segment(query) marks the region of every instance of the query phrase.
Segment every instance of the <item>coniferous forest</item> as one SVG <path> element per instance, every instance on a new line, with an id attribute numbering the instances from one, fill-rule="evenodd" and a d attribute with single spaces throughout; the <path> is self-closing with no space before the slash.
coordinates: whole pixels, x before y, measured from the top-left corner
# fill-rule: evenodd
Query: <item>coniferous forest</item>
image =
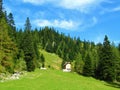
<path id="1" fill-rule="evenodd" d="M 17 29 L 12 12 L 8 14 L 7 11 L 3 11 L 3 6 L 2 0 L 0 0 L 0 73 L 13 73 L 17 71 L 23 71 L 23 70 L 31 72 L 38 68 L 42 66 L 44 67 L 44 61 L 45 63 L 44 56 L 38 50 L 43 49 L 47 51 L 47 52 L 54 53 L 58 55 L 63 59 L 61 66 L 61 70 L 62 69 L 65 62 L 71 62 L 72 64 L 72 71 L 77 72 L 77 73 L 85 76 L 92 77 L 102 80 L 113 82 L 114 81 L 120 81 L 120 43 L 118 46 L 109 40 L 109 38 L 106 34 L 103 41 L 105 42 L 96 44 L 94 42 L 86 41 L 87 40 L 82 41 L 79 37 L 70 37 L 70 35 L 66 36 L 64 33 L 60 33 L 52 27 L 37 28 L 33 29 L 31 28 L 32 26 L 29 17 L 26 17 L 25 23 L 22 25 L 24 25 L 24 29 Z"/>

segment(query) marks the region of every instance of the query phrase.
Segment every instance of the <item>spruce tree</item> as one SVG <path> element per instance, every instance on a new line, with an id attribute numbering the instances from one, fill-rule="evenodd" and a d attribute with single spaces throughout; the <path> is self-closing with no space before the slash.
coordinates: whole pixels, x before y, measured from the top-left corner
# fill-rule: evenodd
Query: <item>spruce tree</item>
<path id="1" fill-rule="evenodd" d="M 115 79 L 115 61 L 113 55 L 112 49 L 110 43 L 110 41 L 109 41 L 107 36 L 105 36 L 102 49 L 101 48 L 101 52 L 100 55 L 101 53 L 99 60 L 100 58 L 97 70 L 97 74 L 98 78 L 103 80 L 110 81 L 114 81 Z"/>
<path id="2" fill-rule="evenodd" d="M 0 68 L 0 72 L 4 71 L 4 70 L 8 72 L 13 73 L 14 71 L 15 60 L 17 52 L 17 49 L 15 43 L 13 42 L 12 41 L 8 34 L 9 26 L 7 23 L 6 18 L 5 20 L 5 16 L 1 18 L 0 21 L 0 67 L 3 67 L 1 68 Z"/>
<path id="3" fill-rule="evenodd" d="M 76 72 L 80 74 L 83 74 L 84 60 L 83 62 L 82 55 L 79 53 L 75 58 L 75 66 L 74 67 Z"/>
<path id="4" fill-rule="evenodd" d="M 117 66 L 116 70 L 117 70 L 116 80 L 120 82 L 120 44 L 119 42 L 118 48 L 119 56 L 118 54 L 119 58 L 118 60 L 117 58 L 118 62 L 117 60 L 117 65 L 115 66 Z"/>
<path id="5" fill-rule="evenodd" d="M 86 57 L 85 58 L 85 63 L 83 69 L 83 75 L 88 76 L 93 76 L 94 74 L 94 72 L 92 64 L 92 60 L 90 54 L 91 53 L 87 53 Z"/>
<path id="6" fill-rule="evenodd" d="M 112 46 L 113 55 L 115 62 L 115 74 L 114 72 L 115 76 L 115 81 L 120 81 L 120 59 L 119 50 L 114 46 Z"/>
<path id="7" fill-rule="evenodd" d="M 13 15 L 12 13 L 9 13 L 8 17 L 7 15 L 7 20 L 9 27 L 9 32 L 8 30 L 9 36 L 13 39 L 11 40 L 16 41 L 16 29 L 14 20 Z"/>
<path id="8" fill-rule="evenodd" d="M 120 44 L 119 42 L 118 46 L 119 56 L 120 54 Z"/>
<path id="9" fill-rule="evenodd" d="M 34 45 L 31 33 L 31 24 L 29 19 L 28 16 L 25 24 L 25 33 L 23 39 L 21 43 L 21 48 L 23 49 L 25 57 L 24 58 L 26 62 L 27 70 L 30 71 L 34 71 L 35 69 L 35 61 L 34 63 L 35 56 Z"/>
<path id="10" fill-rule="evenodd" d="M 41 60 L 42 66 L 44 69 L 45 65 L 45 59 L 43 54 L 41 54 Z"/>
<path id="11" fill-rule="evenodd" d="M 27 32 L 31 32 L 31 25 L 29 17 L 27 17 L 25 25 L 25 31 Z"/>
<path id="12" fill-rule="evenodd" d="M 8 24 L 13 27 L 15 26 L 14 17 L 13 19 L 13 14 L 11 13 L 9 13 L 7 20 L 8 18 Z"/>
<path id="13" fill-rule="evenodd" d="M 3 3 L 2 0 L 0 0 L 0 18 L 2 18 L 2 15 L 3 11 L 2 13 L 3 6 L 2 8 Z"/>

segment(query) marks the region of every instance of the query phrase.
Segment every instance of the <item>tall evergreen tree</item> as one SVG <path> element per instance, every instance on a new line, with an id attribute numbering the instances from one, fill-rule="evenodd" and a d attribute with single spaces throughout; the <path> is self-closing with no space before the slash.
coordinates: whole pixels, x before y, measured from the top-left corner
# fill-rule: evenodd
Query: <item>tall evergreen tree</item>
<path id="1" fill-rule="evenodd" d="M 43 53 L 41 56 L 41 61 L 43 69 L 45 66 L 45 59 Z"/>
<path id="2" fill-rule="evenodd" d="M 15 26 L 14 17 L 13 19 L 13 14 L 11 13 L 9 13 L 7 20 L 8 18 L 8 24 L 13 27 Z"/>
<path id="3" fill-rule="evenodd" d="M 105 36 L 102 49 L 101 50 L 101 54 L 99 60 L 100 58 L 97 70 L 97 74 L 99 75 L 97 75 L 99 79 L 105 80 L 108 81 L 114 81 L 115 79 L 115 61 L 113 56 L 112 49 L 110 43 L 110 41 L 109 41 L 107 36 Z"/>
<path id="4" fill-rule="evenodd" d="M 118 45 L 118 50 L 120 55 L 120 42 Z"/>
<path id="5" fill-rule="evenodd" d="M 27 17 L 25 25 L 25 31 L 30 32 L 31 32 L 31 25 L 29 17 Z"/>
<path id="6" fill-rule="evenodd" d="M 0 18 L 2 18 L 2 14 L 3 12 L 2 13 L 3 5 L 2 7 L 3 3 L 2 0 L 0 0 Z"/>
<path id="7" fill-rule="evenodd" d="M 35 61 L 34 63 L 35 56 L 34 45 L 31 33 L 31 24 L 29 18 L 27 18 L 25 25 L 25 34 L 21 43 L 21 48 L 22 48 L 24 52 L 25 58 L 27 69 L 29 71 L 34 71 L 35 67 Z"/>
<path id="8" fill-rule="evenodd" d="M 119 50 L 114 46 L 112 46 L 113 55 L 115 62 L 115 74 L 114 72 L 115 76 L 115 80 L 117 81 L 120 81 L 120 59 Z"/>
<path id="9" fill-rule="evenodd" d="M 83 68 L 83 75 L 88 76 L 93 76 L 94 74 L 94 72 L 92 64 L 92 60 L 90 54 L 91 53 L 87 53 L 86 57 L 85 58 L 85 64 Z"/>
<path id="10" fill-rule="evenodd" d="M 0 21 L 0 67 L 3 67 L 2 69 L 0 68 L 0 72 L 4 71 L 4 70 L 9 72 L 12 73 L 13 73 L 14 69 L 15 55 L 16 57 L 17 49 L 15 43 L 11 41 L 11 39 L 8 34 L 8 31 L 9 27 L 8 29 L 9 26 L 6 21 L 5 17 L 2 17 Z"/>
<path id="11" fill-rule="evenodd" d="M 75 66 L 74 67 L 76 72 L 80 74 L 83 74 L 84 61 L 82 59 L 82 55 L 80 54 L 78 54 L 75 59 Z"/>
<path id="12" fill-rule="evenodd" d="M 16 41 L 16 29 L 14 20 L 13 15 L 12 13 L 9 13 L 8 17 L 7 15 L 7 20 L 9 27 L 9 32 L 8 30 L 9 36 L 13 39 L 11 40 Z"/>

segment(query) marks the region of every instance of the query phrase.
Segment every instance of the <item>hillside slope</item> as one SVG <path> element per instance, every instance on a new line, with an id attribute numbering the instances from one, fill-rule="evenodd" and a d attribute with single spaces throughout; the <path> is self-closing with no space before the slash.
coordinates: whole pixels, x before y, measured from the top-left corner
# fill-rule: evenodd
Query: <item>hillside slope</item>
<path id="1" fill-rule="evenodd" d="M 40 53 L 44 55 L 45 59 L 45 66 L 47 69 L 49 65 L 51 67 L 49 68 L 60 70 L 61 68 L 62 59 L 57 55 L 53 53 L 49 53 L 44 50 L 40 50 Z"/>
<path id="2" fill-rule="evenodd" d="M 20 78 L 22 79 L 16 80 L 3 82 L 1 83 L 0 81 L 0 90 L 120 90 L 120 88 L 115 88 L 111 86 L 105 82 L 101 81 L 91 78 L 81 76 L 75 73 L 65 73 L 59 70 L 49 70 L 51 69 L 43 70 L 38 69 L 34 72 L 25 73 L 27 74 L 24 76 Z"/>

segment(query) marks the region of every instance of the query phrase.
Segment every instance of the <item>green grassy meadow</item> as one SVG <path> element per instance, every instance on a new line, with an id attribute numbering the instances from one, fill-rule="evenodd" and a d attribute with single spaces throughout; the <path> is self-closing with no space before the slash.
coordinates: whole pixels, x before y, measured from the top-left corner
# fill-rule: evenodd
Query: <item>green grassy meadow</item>
<path id="1" fill-rule="evenodd" d="M 49 53 L 44 50 L 40 50 L 40 53 L 44 55 L 45 57 L 45 67 L 47 68 L 49 66 L 53 69 L 55 69 L 60 70 L 61 68 L 62 59 L 57 55 L 53 53 Z"/>
<path id="2" fill-rule="evenodd" d="M 0 82 L 0 90 L 120 90 L 120 88 L 115 88 L 111 86 L 105 82 L 94 79 L 89 77 L 90 78 L 82 76 L 81 76 L 75 73 L 66 73 L 59 70 L 40 70 L 38 69 L 34 72 L 30 72 L 28 73 L 27 71 L 26 75 L 22 76 L 19 80 L 11 80 L 3 82 Z"/>

